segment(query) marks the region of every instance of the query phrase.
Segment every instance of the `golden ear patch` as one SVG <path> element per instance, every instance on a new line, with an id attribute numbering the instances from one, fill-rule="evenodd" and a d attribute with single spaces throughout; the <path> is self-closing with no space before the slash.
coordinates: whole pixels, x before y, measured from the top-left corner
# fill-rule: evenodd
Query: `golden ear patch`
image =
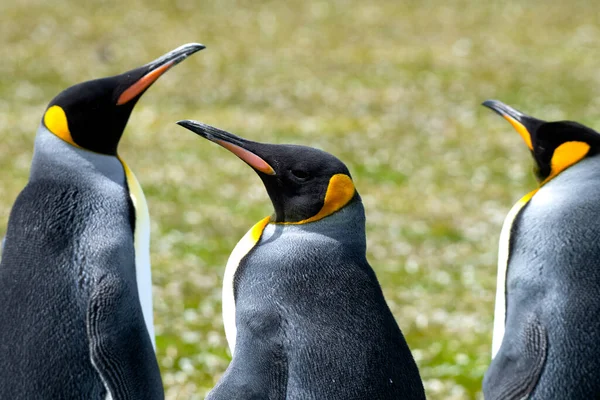
<path id="1" fill-rule="evenodd" d="M 513 127 L 519 134 L 525 142 L 529 149 L 533 150 L 532 142 L 530 133 L 529 132 L 526 127 L 515 119 L 508 115 L 503 115 L 503 116 Z"/>
<path id="2" fill-rule="evenodd" d="M 325 197 L 323 206 L 319 212 L 314 216 L 304 220 L 285 224 L 302 224 L 317 221 L 336 212 L 346 205 L 353 197 L 355 193 L 355 188 L 350 176 L 343 174 L 336 174 L 331 177 L 328 186 Z"/>
<path id="3" fill-rule="evenodd" d="M 44 116 L 44 123 L 47 129 L 54 134 L 63 140 L 72 145 L 76 147 L 80 147 L 74 142 L 69 129 L 66 115 L 64 111 L 60 106 L 55 105 L 48 108 Z"/>
<path id="4" fill-rule="evenodd" d="M 556 176 L 561 172 L 584 158 L 590 149 L 590 145 L 584 142 L 576 141 L 566 142 L 557 147 L 554 151 L 551 161 L 551 171 L 548 177 L 542 182 L 540 186 L 544 184 Z"/>

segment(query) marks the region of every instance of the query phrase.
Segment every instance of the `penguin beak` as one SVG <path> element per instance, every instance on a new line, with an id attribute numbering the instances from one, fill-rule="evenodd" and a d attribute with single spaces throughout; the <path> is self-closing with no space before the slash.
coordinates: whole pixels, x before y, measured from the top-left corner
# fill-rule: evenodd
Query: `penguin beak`
<path id="1" fill-rule="evenodd" d="M 250 150 L 249 147 L 253 147 L 253 142 L 249 141 L 230 133 L 200 122 L 191 120 L 180 120 L 177 124 L 195 133 L 204 138 L 216 143 L 230 151 L 254 169 L 267 175 L 276 175 L 275 170 L 262 158 Z"/>
<path id="2" fill-rule="evenodd" d="M 141 94 L 161 76 L 171 68 L 184 60 L 189 56 L 205 48 L 204 45 L 196 43 L 189 43 L 175 49 L 155 60 L 147 64 L 142 67 L 123 75 L 133 75 L 137 74 L 141 71 L 143 75 L 124 90 L 119 96 L 117 101 L 117 105 L 122 105 L 136 98 Z"/>
<path id="3" fill-rule="evenodd" d="M 492 110 L 507 120 L 520 135 L 530 150 L 533 151 L 532 138 L 532 133 L 542 122 L 519 111 L 497 100 L 487 100 L 482 103 L 482 105 Z"/>

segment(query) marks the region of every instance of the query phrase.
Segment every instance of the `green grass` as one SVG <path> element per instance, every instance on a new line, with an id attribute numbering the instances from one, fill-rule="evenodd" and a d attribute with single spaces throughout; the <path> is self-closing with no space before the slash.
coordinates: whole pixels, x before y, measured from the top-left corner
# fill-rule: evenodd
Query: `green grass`
<path id="1" fill-rule="evenodd" d="M 366 206 L 369 258 L 378 275 L 389 303 L 417 359 L 429 399 L 480 399 L 481 379 L 489 361 L 495 285 L 497 241 L 503 217 L 516 200 L 535 186 L 527 150 L 507 123 L 478 105 L 487 98 L 498 98 L 542 119 L 570 118 L 600 128 L 600 83 L 597 53 L 600 19 L 595 3 L 575 0 L 561 4 L 538 1 L 498 2 L 466 1 L 274 1 L 226 0 L 198 2 L 189 0 L 145 2 L 7 0 L 0 3 L 0 200 L 0 236 L 4 233 L 11 205 L 27 179 L 35 131 L 47 102 L 65 87 L 84 80 L 118 73 L 142 64 L 185 42 L 198 41 L 209 47 L 167 74 L 142 99 L 132 116 L 120 150 L 145 188 L 152 218 L 152 252 L 158 352 L 168 399 L 199 399 L 215 383 L 229 362 L 220 313 L 220 285 L 228 254 L 247 229 L 272 210 L 266 194 L 255 174 L 233 155 L 173 124 L 181 118 L 198 119 L 258 141 L 311 145 L 332 152 L 348 164 Z"/>

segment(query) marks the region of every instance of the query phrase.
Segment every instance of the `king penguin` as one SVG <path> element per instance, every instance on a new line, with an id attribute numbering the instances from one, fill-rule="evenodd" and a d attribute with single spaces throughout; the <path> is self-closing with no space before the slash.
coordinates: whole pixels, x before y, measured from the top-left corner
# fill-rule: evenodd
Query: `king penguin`
<path id="1" fill-rule="evenodd" d="M 323 151 L 304 146 L 267 144 L 250 141 L 202 123 L 186 120 L 178 124 L 230 150 L 258 173 L 274 206 L 274 215 L 263 219 L 251 228 L 234 249 L 227 263 L 223 287 L 223 315 L 226 335 L 233 358 L 225 373 L 206 399 L 285 399 L 306 400 L 317 399 L 340 400 L 365 399 L 425 399 L 424 391 L 417 367 L 404 337 L 387 305 L 375 274 L 366 258 L 365 217 L 363 205 L 347 168 L 340 160 Z"/>
<path id="2" fill-rule="evenodd" d="M 497 288 L 491 364 L 485 375 L 483 388 L 486 400 L 503 399 L 591 399 L 600 397 L 600 218 L 600 133 L 580 124 L 569 121 L 548 122 L 528 116 L 498 101 L 490 100 L 482 103 L 505 118 L 521 136 L 534 158 L 539 187 L 526 195 L 515 204 L 505 219 L 500 239 Z"/>
<path id="3" fill-rule="evenodd" d="M 44 114 L 36 136 L 29 181 L 18 197 L 10 213 L 0 268 L 0 346 L 0 399 L 163 399 L 164 395 L 157 361 L 155 356 L 149 254 L 149 215 L 142 190 L 131 170 L 117 154 L 117 146 L 135 104 L 150 85 L 169 69 L 205 46 L 187 43 L 150 63 L 117 76 L 89 81 L 68 88 L 50 102 Z"/>

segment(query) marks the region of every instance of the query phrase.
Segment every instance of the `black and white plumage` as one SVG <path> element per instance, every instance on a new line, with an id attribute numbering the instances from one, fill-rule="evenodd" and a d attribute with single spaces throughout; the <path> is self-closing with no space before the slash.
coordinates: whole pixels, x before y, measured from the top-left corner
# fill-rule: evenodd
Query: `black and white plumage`
<path id="1" fill-rule="evenodd" d="M 519 133 L 532 153 L 540 186 L 519 200 L 506 218 L 501 235 L 492 357 L 492 362 L 485 376 L 483 390 L 486 399 L 591 399 L 600 396 L 600 288 L 600 200 L 600 134 L 589 128 L 571 121 L 547 122 L 526 115 L 498 101 L 488 101 L 483 103 L 508 120 Z"/>
<path id="2" fill-rule="evenodd" d="M 224 375 L 208 396 L 209 400 L 242 399 L 319 399 L 340 400 L 363 399 L 425 399 L 424 391 L 417 367 L 407 344 L 385 300 L 377 278 L 366 258 L 365 215 L 363 205 L 346 166 L 334 156 L 316 149 L 302 146 L 265 144 L 249 141 L 212 127 L 193 121 L 180 121 L 179 124 L 230 150 L 253 168 L 263 181 L 275 209 L 275 214 L 257 223 L 236 246 L 228 262 L 223 287 L 223 312 L 227 338 L 234 357 Z"/>
<path id="3" fill-rule="evenodd" d="M 163 399 L 164 395 L 153 344 L 154 340 L 149 255 L 149 217 L 143 193 L 134 175 L 117 153 L 118 143 L 134 105 L 149 86 L 171 67 L 204 47 L 189 43 L 146 65 L 117 76 L 82 83 L 67 89 L 50 102 L 37 133 L 29 181 L 12 207 L 0 265 L 0 332 L 0 399 Z"/>

